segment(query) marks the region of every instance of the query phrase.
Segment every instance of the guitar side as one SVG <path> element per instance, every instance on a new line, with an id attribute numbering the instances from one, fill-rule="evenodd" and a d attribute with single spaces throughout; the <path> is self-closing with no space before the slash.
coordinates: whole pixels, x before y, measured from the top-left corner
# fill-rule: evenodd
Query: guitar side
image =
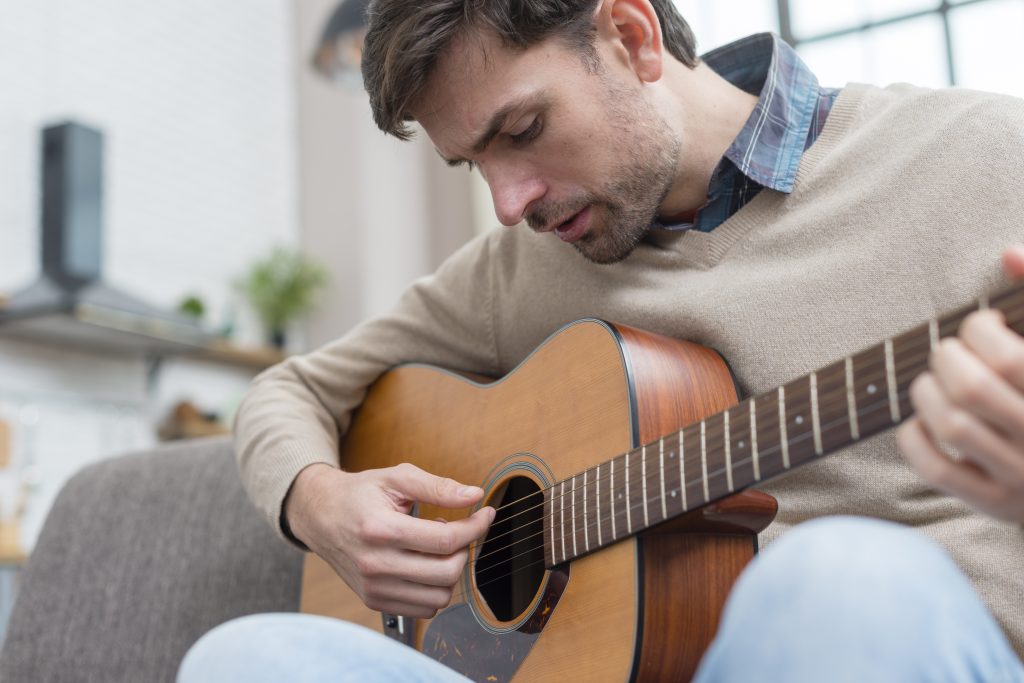
<path id="1" fill-rule="evenodd" d="M 343 444 L 342 465 L 352 471 L 412 462 L 429 471 L 467 483 L 500 485 L 503 471 L 533 478 L 540 488 L 735 403 L 736 397 L 727 367 L 717 354 L 699 346 L 596 321 L 580 321 L 562 329 L 505 378 L 485 385 L 426 366 L 402 366 L 385 375 L 372 388 Z M 573 561 L 558 601 L 527 653 L 511 665 L 502 656 L 462 662 L 446 651 L 444 662 L 478 680 L 553 680 L 567 676 L 587 680 L 676 680 L 690 677 L 716 626 L 718 612 L 737 573 L 754 552 L 754 533 L 770 522 L 773 501 L 757 494 L 743 494 L 720 504 Z M 367 609 L 323 561 L 310 555 L 303 578 L 302 611 L 339 617 L 385 631 L 379 614 Z M 417 620 L 406 635 L 415 647 L 437 653 L 438 628 L 431 629 L 431 620 Z M 454 519 L 467 513 L 423 506 L 418 515 Z M 463 604 L 481 614 L 490 612 L 472 590 Z M 481 639 L 498 637 L 480 628 Z M 540 596 L 529 607 L 538 610 Z M 533 463 L 516 471 L 521 462 Z"/>

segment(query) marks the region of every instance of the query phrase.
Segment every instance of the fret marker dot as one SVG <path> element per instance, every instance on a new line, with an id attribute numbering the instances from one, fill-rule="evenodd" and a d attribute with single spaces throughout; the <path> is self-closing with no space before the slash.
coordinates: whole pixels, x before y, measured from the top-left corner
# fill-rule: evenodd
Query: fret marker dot
<path id="1" fill-rule="evenodd" d="M 872 395 L 876 393 L 877 389 L 876 385 L 872 384 L 869 384 L 867 388 L 867 392 Z"/>
<path id="2" fill-rule="evenodd" d="M 624 496 L 622 495 L 624 494 L 620 493 L 619 492 L 618 496 L 620 499 Z"/>
<path id="3" fill-rule="evenodd" d="M 672 490 L 671 493 L 671 495 L 674 499 L 677 495 L 677 494 L 676 490 Z"/>
<path id="4" fill-rule="evenodd" d="M 804 420 L 803 416 L 802 416 L 797 415 L 795 419 L 795 424 L 799 425 L 803 424 Z"/>
<path id="5" fill-rule="evenodd" d="M 741 441 L 738 442 L 738 448 L 741 449 L 745 447 L 745 442 L 741 440 Z"/>

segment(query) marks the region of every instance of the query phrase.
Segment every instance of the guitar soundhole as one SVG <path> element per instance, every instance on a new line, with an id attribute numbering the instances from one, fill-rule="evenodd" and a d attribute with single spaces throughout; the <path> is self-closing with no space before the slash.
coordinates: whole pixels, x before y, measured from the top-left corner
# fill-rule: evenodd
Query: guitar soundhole
<path id="1" fill-rule="evenodd" d="M 537 484 L 527 477 L 514 477 L 508 481 L 489 504 L 495 507 L 497 514 L 476 558 L 474 573 L 477 587 L 481 596 L 497 619 L 504 621 L 512 621 L 528 608 L 539 590 L 545 571 L 543 547 L 543 497 Z"/>

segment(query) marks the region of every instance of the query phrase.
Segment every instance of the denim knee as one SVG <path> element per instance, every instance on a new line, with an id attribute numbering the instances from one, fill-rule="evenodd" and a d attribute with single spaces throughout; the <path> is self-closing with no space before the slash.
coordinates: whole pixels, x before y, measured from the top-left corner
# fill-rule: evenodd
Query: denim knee
<path id="1" fill-rule="evenodd" d="M 182 683 L 194 683 L 219 681 L 252 680 L 253 670 L 258 670 L 263 680 L 291 680 L 295 673 L 296 660 L 303 657 L 303 651 L 314 647 L 319 669 L 325 672 L 334 667 L 344 668 L 352 652 L 367 652 L 365 640 L 382 637 L 350 623 L 318 616 L 288 613 L 274 614 L 247 615 L 221 624 L 200 638 L 187 653 L 180 668 L 178 681 Z M 331 647 L 318 647 L 329 639 Z"/>
<path id="2" fill-rule="evenodd" d="M 801 524 L 761 552 L 741 575 L 728 600 L 719 632 L 702 665 L 700 682 L 742 680 L 758 671 L 760 680 L 799 681 L 977 681 L 1016 680 L 1022 668 L 997 625 L 959 568 L 934 541 L 913 530 L 888 522 L 863 518 L 832 517 Z"/>

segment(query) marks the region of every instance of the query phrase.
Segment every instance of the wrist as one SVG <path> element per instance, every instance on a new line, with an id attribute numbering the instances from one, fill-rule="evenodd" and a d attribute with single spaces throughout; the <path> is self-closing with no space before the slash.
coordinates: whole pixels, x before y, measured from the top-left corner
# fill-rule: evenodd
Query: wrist
<path id="1" fill-rule="evenodd" d="M 337 468 L 331 466 L 324 463 L 315 463 L 302 469 L 293 481 L 282 505 L 280 523 L 282 532 L 291 539 L 300 544 L 309 547 L 307 531 L 310 509 L 315 506 L 314 502 L 317 498 L 318 483 L 326 476 L 330 476 L 331 471 L 338 472 Z"/>

